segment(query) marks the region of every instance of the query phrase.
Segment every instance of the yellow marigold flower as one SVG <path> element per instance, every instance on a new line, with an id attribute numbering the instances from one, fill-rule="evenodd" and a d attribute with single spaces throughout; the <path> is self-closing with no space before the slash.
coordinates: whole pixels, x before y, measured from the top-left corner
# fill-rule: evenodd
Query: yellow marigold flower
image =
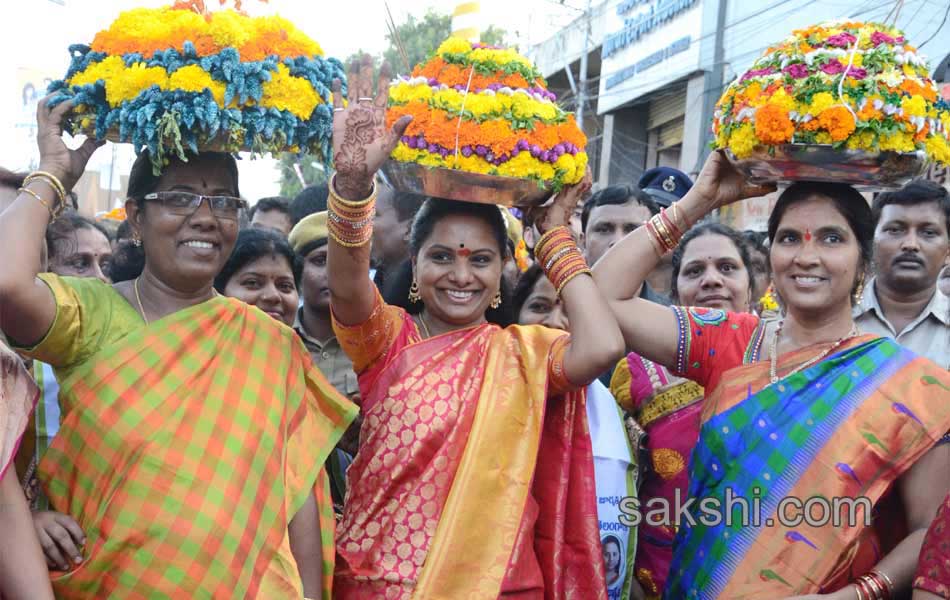
<path id="1" fill-rule="evenodd" d="M 836 104 L 836 100 L 829 92 L 821 92 L 812 96 L 812 101 L 805 112 L 815 117 L 819 115 L 825 110 Z"/>
<path id="2" fill-rule="evenodd" d="M 729 138 L 728 146 L 735 156 L 741 159 L 749 157 L 753 152 L 758 143 L 752 123 L 744 123 L 734 130 Z"/>
<path id="3" fill-rule="evenodd" d="M 773 95 L 769 98 L 767 103 L 779 106 L 786 112 L 788 112 L 796 109 L 797 104 L 794 98 L 788 95 L 784 88 L 780 88 L 773 93 Z"/>
<path id="4" fill-rule="evenodd" d="M 816 136 L 816 142 L 819 144 L 832 144 L 833 140 L 830 133 L 823 131 L 819 131 Z"/>
<path id="5" fill-rule="evenodd" d="M 467 53 L 472 52 L 472 46 L 470 42 L 461 38 L 455 37 L 450 37 L 440 45 L 437 51 L 438 55 L 448 54 Z"/>
<path id="6" fill-rule="evenodd" d="M 172 73 L 168 80 L 167 88 L 171 90 L 178 90 L 201 93 L 206 89 L 210 89 L 215 100 L 219 106 L 224 107 L 224 99 L 226 86 L 223 82 L 215 81 L 209 73 L 196 64 L 192 64 L 181 68 Z"/>
<path id="7" fill-rule="evenodd" d="M 555 163 L 555 167 L 564 171 L 564 179 L 565 183 L 573 183 L 580 180 L 576 176 L 576 165 L 575 156 L 565 153 L 559 157 Z M 583 172 L 581 172 L 581 177 L 583 176 Z"/>
<path id="8" fill-rule="evenodd" d="M 912 152 L 916 150 L 913 137 L 910 133 L 904 132 L 899 132 L 894 134 L 886 136 L 881 136 L 878 141 L 880 150 L 885 151 L 889 150 L 899 152 Z"/>
<path id="9" fill-rule="evenodd" d="M 98 62 L 88 65 L 85 70 L 74 75 L 68 82 L 69 86 L 76 85 L 82 85 L 93 84 L 100 80 L 104 82 L 111 79 L 119 76 L 126 68 L 121 56 L 109 56 Z"/>
<path id="10" fill-rule="evenodd" d="M 432 88 L 426 84 L 418 84 L 400 83 L 390 88 L 390 96 L 393 101 L 400 103 L 405 103 L 418 100 L 428 101 L 433 95 Z M 443 94 L 448 91 L 444 91 L 437 94 Z"/>
<path id="11" fill-rule="evenodd" d="M 167 83 L 167 74 L 164 68 L 158 67 L 147 67 L 145 63 L 135 63 L 131 67 L 109 68 L 103 76 L 97 78 L 104 80 L 106 92 L 106 101 L 113 107 L 119 106 L 123 101 L 132 100 L 140 93 L 153 85 L 158 85 L 164 89 Z M 121 64 L 121 57 L 108 57 L 103 63 L 112 58 L 117 58 Z"/>
<path id="12" fill-rule="evenodd" d="M 908 97 L 906 96 L 901 99 L 901 108 L 903 109 L 905 116 L 926 116 L 927 112 L 927 104 L 925 99 L 920 94 Z"/>
<path id="13" fill-rule="evenodd" d="M 285 64 L 279 63 L 276 72 L 272 72 L 270 81 L 264 83 L 262 87 L 262 93 L 261 105 L 268 108 L 275 108 L 288 111 L 299 118 L 305 120 L 309 118 L 321 100 L 317 93 L 308 81 L 302 78 L 291 76 Z"/>
<path id="14" fill-rule="evenodd" d="M 863 64 L 863 55 L 859 52 L 854 55 L 851 65 L 854 67 L 861 67 Z M 846 58 L 843 62 L 843 64 L 847 64 Z"/>
<path id="15" fill-rule="evenodd" d="M 944 165 L 950 165 L 950 146 L 945 138 L 941 135 L 930 135 L 925 142 L 925 148 L 929 156 L 938 162 Z"/>
<path id="16" fill-rule="evenodd" d="M 876 135 L 871 131 L 865 130 L 851 136 L 847 141 L 846 146 L 848 149 L 869 150 L 873 150 L 876 145 Z"/>
<path id="17" fill-rule="evenodd" d="M 255 31 L 248 26 L 249 19 L 233 11 L 225 10 L 213 12 L 207 30 L 219 47 L 241 47 L 254 36 Z"/>
<path id="18" fill-rule="evenodd" d="M 835 143 L 847 139 L 856 128 L 855 120 L 850 110 L 843 106 L 834 106 L 827 109 L 820 114 L 818 119 L 821 127 L 827 131 Z"/>
<path id="19" fill-rule="evenodd" d="M 411 162 L 415 161 L 418 154 L 419 154 L 418 150 L 409 148 L 404 142 L 400 142 L 393 151 L 391 155 L 393 159 L 403 162 Z"/>

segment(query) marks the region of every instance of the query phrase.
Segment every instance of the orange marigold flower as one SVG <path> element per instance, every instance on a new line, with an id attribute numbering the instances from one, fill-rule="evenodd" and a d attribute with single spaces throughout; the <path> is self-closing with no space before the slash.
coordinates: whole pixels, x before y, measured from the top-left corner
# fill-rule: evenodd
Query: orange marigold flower
<path id="1" fill-rule="evenodd" d="M 769 145 L 781 144 L 790 141 L 794 133 L 795 128 L 794 124 L 790 119 L 787 111 L 781 107 L 773 104 L 766 104 L 757 111 L 755 117 L 755 132 L 760 141 Z"/>
<path id="2" fill-rule="evenodd" d="M 853 133 L 856 127 L 855 121 L 851 112 L 846 108 L 842 106 L 834 106 L 825 110 L 819 115 L 818 120 L 822 128 L 830 134 L 832 141 L 836 142 L 845 140 Z"/>

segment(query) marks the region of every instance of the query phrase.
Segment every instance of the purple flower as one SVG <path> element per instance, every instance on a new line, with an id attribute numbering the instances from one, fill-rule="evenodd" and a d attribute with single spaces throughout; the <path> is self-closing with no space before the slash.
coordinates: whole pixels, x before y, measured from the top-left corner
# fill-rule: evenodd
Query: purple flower
<path id="1" fill-rule="evenodd" d="M 867 72 L 865 69 L 852 67 L 852 68 L 848 70 L 847 77 L 859 80 L 863 80 L 867 76 Z"/>
<path id="2" fill-rule="evenodd" d="M 471 147 L 467 145 L 461 148 L 461 154 L 465 157 L 469 157 L 471 156 L 473 152 Z"/>
<path id="3" fill-rule="evenodd" d="M 554 153 L 559 157 L 564 154 L 566 150 L 565 149 L 564 145 L 559 143 L 559 144 L 555 145 L 553 149 Z"/>
<path id="4" fill-rule="evenodd" d="M 530 150 L 530 145 L 528 141 L 524 139 L 522 139 L 517 142 L 517 146 L 516 147 L 520 150 L 525 151 Z"/>
<path id="5" fill-rule="evenodd" d="M 449 154 L 449 150 L 445 148 L 440 148 L 439 150 L 439 154 L 444 158 L 448 156 Z"/>
<path id="6" fill-rule="evenodd" d="M 821 66 L 821 70 L 825 73 L 830 75 L 834 75 L 839 74 L 843 72 L 845 67 L 841 62 L 836 59 L 833 59 Z"/>
<path id="7" fill-rule="evenodd" d="M 521 152 L 520 148 L 518 148 L 517 146 L 513 148 L 511 152 L 511 156 L 516 156 Z"/>
<path id="8" fill-rule="evenodd" d="M 431 86 L 437 86 L 439 85 L 439 81 L 438 80 L 434 78 L 430 78 L 427 83 Z"/>
<path id="9" fill-rule="evenodd" d="M 856 41 L 856 37 L 850 33 L 846 32 L 841 33 L 830 37 L 825 40 L 825 45 L 832 47 L 845 48 L 850 46 Z"/>
<path id="10" fill-rule="evenodd" d="M 875 47 L 881 44 L 895 44 L 898 40 L 882 32 L 874 32 L 871 36 L 871 42 Z"/>
<path id="11" fill-rule="evenodd" d="M 774 68 L 770 66 L 760 69 L 755 69 L 748 71 L 742 76 L 741 81 L 753 78 L 771 74 L 775 72 Z"/>
<path id="12" fill-rule="evenodd" d="M 552 158 L 551 153 L 550 151 L 544 151 L 541 156 L 541 160 L 545 162 L 552 162 Z"/>
<path id="13" fill-rule="evenodd" d="M 417 147 L 417 143 L 415 138 L 414 137 L 410 137 L 406 140 L 404 140 L 407 145 L 412 149 L 416 149 Z"/>
<path id="14" fill-rule="evenodd" d="M 532 156 L 537 158 L 538 157 L 542 154 L 542 149 L 537 145 L 531 145 L 530 150 Z"/>
<path id="15" fill-rule="evenodd" d="M 502 154 L 497 160 L 498 160 L 498 164 L 501 164 L 506 162 L 510 160 L 510 156 L 506 154 Z"/>
<path id="16" fill-rule="evenodd" d="M 800 79 L 808 77 L 809 73 L 807 66 L 804 64 L 798 63 L 787 65 L 787 67 L 783 71 L 790 76 L 795 79 Z"/>
<path id="17" fill-rule="evenodd" d="M 476 154 L 479 156 L 483 157 L 488 153 L 488 149 L 486 146 L 482 145 L 477 145 L 475 149 Z"/>
<path id="18" fill-rule="evenodd" d="M 433 153 L 438 153 L 439 149 L 439 148 L 436 144 L 432 143 L 430 143 L 427 148 L 428 152 Z"/>

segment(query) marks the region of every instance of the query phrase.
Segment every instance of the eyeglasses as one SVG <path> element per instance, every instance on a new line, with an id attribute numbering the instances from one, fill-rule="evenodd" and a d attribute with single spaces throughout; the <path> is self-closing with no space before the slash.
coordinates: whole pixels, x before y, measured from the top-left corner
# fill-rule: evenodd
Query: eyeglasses
<path id="1" fill-rule="evenodd" d="M 145 195 L 144 199 L 148 201 L 159 201 L 170 213 L 186 216 L 190 216 L 196 212 L 203 201 L 207 200 L 213 215 L 218 218 L 230 220 L 238 220 L 242 211 L 248 208 L 247 202 L 240 198 L 228 196 L 206 196 L 183 191 L 167 191 L 152 193 Z"/>

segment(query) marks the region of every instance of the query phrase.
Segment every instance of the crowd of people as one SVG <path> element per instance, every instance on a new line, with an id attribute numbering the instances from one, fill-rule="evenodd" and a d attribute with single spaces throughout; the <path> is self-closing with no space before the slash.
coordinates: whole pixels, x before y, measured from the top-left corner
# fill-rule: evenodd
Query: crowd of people
<path id="1" fill-rule="evenodd" d="M 75 212 L 68 194 L 99 143 L 90 140 L 72 151 L 62 141 L 62 122 L 71 105 L 38 106 L 40 169 L 28 174 L 0 173 L 0 241 L 9 259 L 0 270 L 0 328 L 3 332 L 0 419 L 0 598 L 77 598 L 690 598 L 950 599 L 950 278 L 950 197 L 944 188 L 921 179 L 868 200 L 845 183 L 797 182 L 780 192 L 765 233 L 735 231 L 709 215 L 726 204 L 772 191 L 746 182 L 722 154 L 712 153 L 695 182 L 673 168 L 650 169 L 638 182 L 590 191 L 590 177 L 558 193 L 548 206 L 521 211 L 399 192 L 379 171 L 408 122 L 385 128 L 386 78 L 375 91 L 371 72 L 349 73 L 349 104 L 335 89 L 334 175 L 292 198 L 241 199 L 236 162 L 231 155 L 203 151 L 154 171 L 147 150 L 140 153 L 129 175 L 125 222 L 114 231 Z M 858 507 L 851 522 L 822 521 L 841 498 Z M 734 518 L 729 497 L 754 503 L 744 518 L 709 519 L 711 506 Z M 531 265 L 516 266 L 515 248 L 530 245 Z"/>

